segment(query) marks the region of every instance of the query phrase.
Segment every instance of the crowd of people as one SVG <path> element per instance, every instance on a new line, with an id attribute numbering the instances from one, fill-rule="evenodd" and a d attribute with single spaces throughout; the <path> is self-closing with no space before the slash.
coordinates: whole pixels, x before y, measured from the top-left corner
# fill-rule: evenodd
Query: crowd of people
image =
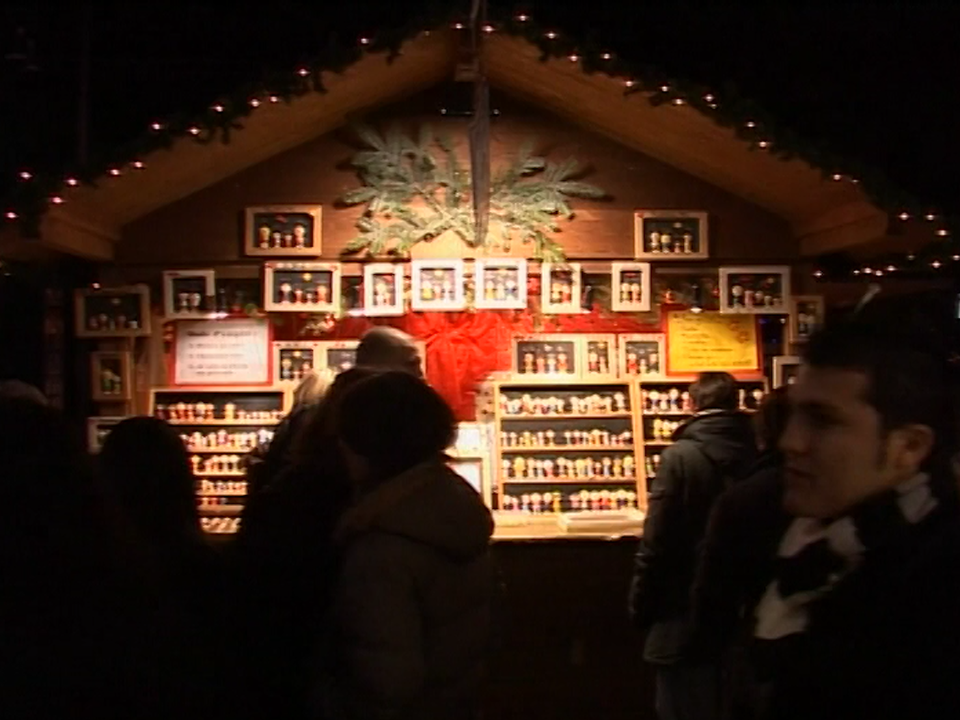
<path id="1" fill-rule="evenodd" d="M 335 376 L 308 376 L 270 445 L 254 453 L 247 468 L 249 491 L 239 535 L 220 548 L 201 530 L 188 455 L 176 432 L 162 420 L 135 416 L 116 425 L 96 458 L 88 457 L 65 419 L 35 389 L 15 382 L 0 383 L 0 454 L 5 460 L 0 489 L 0 654 L 5 669 L 0 718 L 275 718 L 311 720 L 468 720 L 479 717 L 484 679 L 500 626 L 501 585 L 489 550 L 494 519 L 478 494 L 448 466 L 445 452 L 455 439 L 456 421 L 445 401 L 424 382 L 415 346 L 405 334 L 379 326 L 362 338 L 355 368 Z M 852 317 L 830 322 L 809 341 L 797 382 L 771 393 L 753 417 L 738 411 L 736 382 L 726 373 L 704 373 L 691 389 L 696 412 L 678 431 L 649 490 L 648 509 L 629 594 L 629 616 L 644 635 L 643 657 L 656 669 L 656 711 L 661 720 L 960 718 L 960 494 L 958 486 L 955 318 L 877 301 Z"/>

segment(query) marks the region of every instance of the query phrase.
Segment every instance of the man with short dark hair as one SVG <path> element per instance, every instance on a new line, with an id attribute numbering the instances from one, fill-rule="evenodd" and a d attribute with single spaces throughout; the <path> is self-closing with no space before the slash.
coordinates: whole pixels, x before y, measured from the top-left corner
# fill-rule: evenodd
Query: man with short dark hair
<path id="1" fill-rule="evenodd" d="M 790 390 L 791 416 L 780 444 L 785 457 L 785 509 L 796 518 L 780 540 L 775 574 L 756 610 L 757 667 L 767 672 L 772 691 L 767 717 L 834 719 L 960 718 L 960 518 L 955 461 L 958 446 L 956 376 L 949 352 L 926 343 L 929 338 L 940 345 L 947 328 L 925 339 L 918 330 L 921 320 L 896 328 L 888 321 L 861 318 L 828 325 L 809 341 L 800 375 Z"/>
<path id="2" fill-rule="evenodd" d="M 356 365 L 384 371 L 394 370 L 407 372 L 423 378 L 422 361 L 413 339 L 407 334 L 397 329 L 386 326 L 376 326 L 365 332 L 357 348 Z"/>
<path id="3" fill-rule="evenodd" d="M 702 373 L 690 390 L 696 413 L 675 432 L 673 444 L 664 451 L 656 478 L 651 482 L 643 537 L 636 558 L 629 606 L 635 625 L 646 632 L 644 659 L 657 667 L 657 711 L 661 720 L 712 720 L 719 715 L 719 665 L 690 657 L 688 643 L 692 620 L 690 598 L 697 560 L 697 551 L 715 500 L 732 481 L 741 477 L 755 460 L 756 448 L 749 417 L 738 409 L 739 392 L 735 379 L 725 372 Z"/>

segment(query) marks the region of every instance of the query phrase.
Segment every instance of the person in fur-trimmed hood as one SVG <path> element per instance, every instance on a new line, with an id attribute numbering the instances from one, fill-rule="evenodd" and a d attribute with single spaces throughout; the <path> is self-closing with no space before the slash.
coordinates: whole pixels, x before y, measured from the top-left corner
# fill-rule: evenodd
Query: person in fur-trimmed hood
<path id="1" fill-rule="evenodd" d="M 495 575 L 488 548 L 494 525 L 489 511 L 469 484 L 447 467 L 444 452 L 456 436 L 453 412 L 434 390 L 408 373 L 389 372 L 360 381 L 344 398 L 338 433 L 359 499 L 343 518 L 336 535 L 342 549 L 341 572 L 335 595 L 331 645 L 326 652 L 329 675 L 322 691 L 325 716 L 337 720 L 468 720 L 476 714 L 478 695 L 490 642 Z"/>

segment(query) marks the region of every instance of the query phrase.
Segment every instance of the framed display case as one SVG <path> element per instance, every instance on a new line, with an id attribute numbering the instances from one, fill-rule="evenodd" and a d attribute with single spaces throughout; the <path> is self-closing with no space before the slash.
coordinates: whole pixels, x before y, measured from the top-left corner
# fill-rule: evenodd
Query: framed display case
<path id="1" fill-rule="evenodd" d="M 486 423 L 465 422 L 458 425 L 457 439 L 452 447 L 447 450 L 450 467 L 463 477 L 483 497 L 488 506 L 491 501 L 491 479 L 489 427 Z"/>
<path id="2" fill-rule="evenodd" d="M 772 362 L 773 378 L 773 387 L 778 388 L 787 385 L 792 384 L 795 380 L 801 365 L 801 358 L 798 356 L 778 356 L 773 358 Z"/>
<path id="3" fill-rule="evenodd" d="M 258 207 L 247 207 L 245 213 L 244 244 L 244 253 L 249 256 L 311 256 L 316 257 L 322 254 L 321 231 L 321 205 L 273 205 Z"/>
<path id="4" fill-rule="evenodd" d="M 525 259 L 503 258 L 484 258 L 475 260 L 474 267 L 474 281 L 476 290 L 474 306 L 480 309 L 524 309 L 527 305 L 527 263 Z"/>
<path id="5" fill-rule="evenodd" d="M 462 260 L 412 260 L 411 265 L 412 281 L 411 304 L 413 310 L 422 311 L 458 311 L 466 308 L 464 273 L 464 264 Z"/>
<path id="6" fill-rule="evenodd" d="M 403 315 L 405 311 L 404 292 L 404 265 L 397 263 L 375 263 L 364 266 L 363 283 L 363 314 L 370 317 L 383 316 L 394 316 Z"/>
<path id="7" fill-rule="evenodd" d="M 196 483 L 198 505 L 204 530 L 211 533 L 224 534 L 237 532 L 247 492 L 245 457 L 251 450 L 272 440 L 275 427 L 289 410 L 290 395 L 282 389 L 266 388 L 217 388 L 157 389 L 150 391 L 150 413 L 175 427 L 187 449 Z"/>
<path id="8" fill-rule="evenodd" d="M 618 336 L 620 373 L 622 377 L 637 377 L 641 379 L 660 378 L 665 375 L 666 363 L 666 336 L 662 333 L 644 333 L 640 334 L 623 334 Z"/>
<path id="9" fill-rule="evenodd" d="M 647 488 L 653 482 L 659 469 L 661 453 L 674 443 L 674 434 L 685 421 L 692 417 L 695 411 L 689 389 L 695 378 L 688 378 L 650 379 L 639 381 L 638 409 L 639 413 L 638 434 L 642 441 L 643 455 L 643 473 Z M 739 407 L 742 411 L 752 412 L 757 409 L 768 391 L 766 378 L 738 380 Z"/>
<path id="10" fill-rule="evenodd" d="M 573 314 L 583 312 L 582 299 L 583 295 L 581 267 L 579 263 L 550 263 L 544 262 L 541 269 L 541 309 L 544 314 Z"/>
<path id="11" fill-rule="evenodd" d="M 720 313 L 785 314 L 789 311 L 790 293 L 790 268 L 786 266 L 746 266 L 742 267 L 720 267 Z"/>
<path id="12" fill-rule="evenodd" d="M 91 354 L 91 396 L 94 401 L 101 402 L 124 402 L 132 399 L 132 375 L 131 371 L 132 357 L 130 351 L 96 351 Z"/>
<path id="13" fill-rule="evenodd" d="M 340 279 L 341 269 L 340 263 L 286 262 L 267 262 L 264 267 L 264 309 L 271 312 L 338 312 L 340 303 L 341 291 Z"/>
<path id="14" fill-rule="evenodd" d="M 558 380 L 574 380 L 582 370 L 580 365 L 583 354 L 583 335 L 571 334 L 542 334 L 514 338 L 511 356 L 512 360 L 512 373 L 515 377 L 530 381 L 554 382 Z"/>
<path id="15" fill-rule="evenodd" d="M 341 341 L 321 341 L 314 343 L 317 348 L 317 369 L 331 369 L 338 373 L 351 368 L 355 366 L 357 350 L 360 340 L 345 340 Z M 413 342 L 418 352 L 424 374 L 427 370 L 426 353 L 426 342 L 418 340 Z"/>
<path id="16" fill-rule="evenodd" d="M 80 289 L 75 292 L 75 332 L 78 337 L 95 338 L 148 336 L 150 332 L 150 306 L 149 289 L 144 283 L 125 287 Z"/>
<path id="17" fill-rule="evenodd" d="M 307 374 L 318 367 L 319 342 L 313 341 L 275 341 L 271 343 L 273 356 L 272 361 L 273 383 L 280 386 L 295 385 Z"/>
<path id="18" fill-rule="evenodd" d="M 612 263 L 611 307 L 613 311 L 622 312 L 647 312 L 651 310 L 651 293 L 652 281 L 650 263 Z"/>
<path id="19" fill-rule="evenodd" d="M 92 454 L 98 453 L 102 447 L 105 440 L 114 427 L 127 418 L 126 416 L 95 416 L 93 417 L 88 417 L 86 422 L 87 428 L 87 445 L 88 451 Z"/>
<path id="20" fill-rule="evenodd" d="M 216 283 L 214 270 L 180 270 L 163 272 L 164 315 L 167 320 L 184 319 L 202 319 L 216 311 Z"/>
<path id="21" fill-rule="evenodd" d="M 639 532 L 642 515 L 636 512 L 645 506 L 646 494 L 639 468 L 640 453 L 636 438 L 634 407 L 636 385 L 625 382 L 575 381 L 548 386 L 511 381 L 496 383 L 496 397 L 493 507 L 498 516 L 498 529 L 503 521 L 517 520 L 542 537 L 561 537 L 567 534 L 559 522 L 561 514 L 608 513 L 610 518 L 624 518 L 624 535 Z"/>
<path id="22" fill-rule="evenodd" d="M 825 300 L 823 296 L 817 295 L 801 295 L 791 297 L 789 305 L 788 332 L 788 340 L 792 343 L 802 343 L 807 341 L 815 329 L 822 325 L 825 318 Z"/>
<path id="23" fill-rule="evenodd" d="M 698 211 L 668 210 L 637 210 L 635 214 L 635 258 L 649 260 L 653 259 L 674 261 L 683 260 L 700 260 L 709 258 L 709 245 L 708 216 L 706 212 Z"/>
<path id="24" fill-rule="evenodd" d="M 613 334 L 588 334 L 581 336 L 582 348 L 582 355 L 580 363 L 580 376 L 586 379 L 610 379 L 618 377 L 617 347 L 617 337 Z"/>
<path id="25" fill-rule="evenodd" d="M 653 294 L 652 305 L 657 306 L 678 306 L 705 311 L 718 311 L 720 295 L 719 284 L 719 270 L 715 268 L 665 268 L 654 266 L 653 271 Z"/>

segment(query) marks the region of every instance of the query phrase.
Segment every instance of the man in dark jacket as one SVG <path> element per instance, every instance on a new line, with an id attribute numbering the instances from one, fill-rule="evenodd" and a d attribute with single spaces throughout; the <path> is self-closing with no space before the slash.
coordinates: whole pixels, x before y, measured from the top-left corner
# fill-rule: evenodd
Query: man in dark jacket
<path id="1" fill-rule="evenodd" d="M 644 534 L 636 557 L 630 597 L 630 609 L 635 625 L 646 632 L 644 660 L 657 666 L 657 709 L 660 720 L 712 720 L 720 710 L 718 664 L 699 662 L 687 654 L 691 620 L 690 596 L 697 560 L 697 549 L 704 535 L 710 511 L 719 495 L 734 479 L 742 477 L 757 456 L 749 417 L 738 410 L 738 391 L 735 379 L 727 373 L 703 373 L 690 388 L 696 414 L 674 434 L 674 444 L 663 453 L 660 468 L 649 492 Z"/>
<path id="2" fill-rule="evenodd" d="M 957 321 L 950 317 L 938 328 L 930 323 L 936 308 L 927 306 L 898 329 L 889 317 L 864 318 L 828 325 L 809 341 L 798 380 L 790 389 L 791 416 L 780 445 L 785 457 L 784 508 L 795 517 L 780 541 L 774 575 L 757 606 L 755 634 L 759 668 L 766 671 L 773 691 L 766 717 L 778 720 L 917 719 L 960 718 L 960 685 L 957 681 L 960 646 L 960 506 L 957 489 L 957 345 L 943 347 Z"/>

